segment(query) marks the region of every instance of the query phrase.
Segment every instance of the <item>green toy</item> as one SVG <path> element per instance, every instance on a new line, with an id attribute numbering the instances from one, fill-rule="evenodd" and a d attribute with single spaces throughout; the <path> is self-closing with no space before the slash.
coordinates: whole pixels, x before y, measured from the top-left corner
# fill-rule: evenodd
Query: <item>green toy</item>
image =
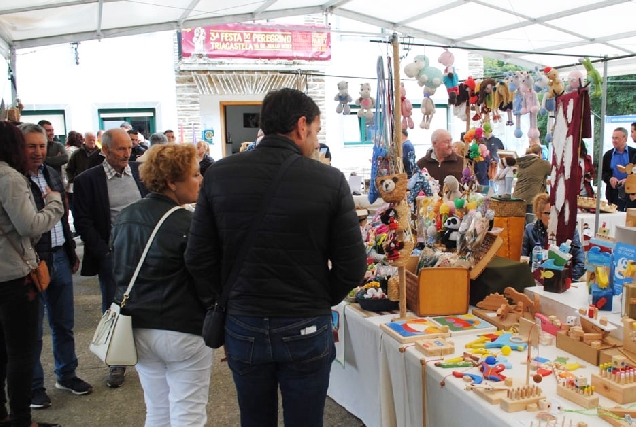
<path id="1" fill-rule="evenodd" d="M 594 84 L 594 91 L 589 95 L 592 97 L 600 97 L 602 94 L 602 84 L 603 80 L 600 75 L 600 73 L 594 68 L 590 59 L 588 58 L 582 58 L 578 60 L 583 65 L 587 72 L 587 81 Z"/>

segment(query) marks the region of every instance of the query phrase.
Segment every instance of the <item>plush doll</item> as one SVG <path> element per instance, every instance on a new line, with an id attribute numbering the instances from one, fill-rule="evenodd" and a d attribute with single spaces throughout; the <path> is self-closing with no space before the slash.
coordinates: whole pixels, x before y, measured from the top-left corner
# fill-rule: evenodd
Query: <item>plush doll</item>
<path id="1" fill-rule="evenodd" d="M 401 122 L 402 129 L 408 129 L 406 128 L 413 129 L 414 127 L 414 123 L 412 117 L 412 113 L 413 107 L 411 102 L 407 99 L 406 95 L 406 91 L 403 82 L 400 86 L 401 98 L 401 106 L 402 124 Z"/>
<path id="2" fill-rule="evenodd" d="M 538 128 L 537 115 L 540 108 L 537 94 L 534 88 L 534 81 L 530 73 L 525 71 L 521 73 L 520 90 L 523 97 L 522 108 L 520 114 L 529 114 L 530 120 L 530 126 L 527 134 L 529 139 L 538 139 L 540 135 Z"/>
<path id="3" fill-rule="evenodd" d="M 513 95 L 510 91 L 508 85 L 505 81 L 499 81 L 493 94 L 493 102 L 494 108 L 507 113 L 507 117 L 506 126 L 513 126 L 512 115 L 512 107 Z M 493 111 L 493 121 L 498 122 L 500 118 L 499 114 Z"/>
<path id="4" fill-rule="evenodd" d="M 426 86 L 429 90 L 430 95 L 433 95 L 438 87 L 442 84 L 443 79 L 442 72 L 438 69 L 429 65 L 429 59 L 424 55 L 419 55 L 414 58 L 414 62 L 405 66 L 404 71 L 407 76 L 416 79 L 420 87 Z"/>
<path id="5" fill-rule="evenodd" d="M 522 77 L 521 71 L 515 71 L 514 73 L 510 72 L 507 76 L 508 85 L 509 89 L 513 96 L 512 105 L 512 113 L 515 117 L 515 127 L 514 136 L 517 138 L 521 138 L 523 135 L 520 125 L 521 110 L 523 106 L 523 95 L 520 89 Z"/>
<path id="6" fill-rule="evenodd" d="M 574 70 L 568 74 L 568 81 L 567 92 L 570 92 L 578 90 L 581 86 L 582 85 L 583 75 L 581 71 L 577 70 Z"/>
<path id="7" fill-rule="evenodd" d="M 458 231 L 460 227 L 461 221 L 457 216 L 451 216 L 444 222 L 445 230 L 443 234 L 441 242 L 446 246 L 446 250 L 456 249 L 459 237 L 459 233 Z"/>
<path id="8" fill-rule="evenodd" d="M 429 129 L 433 116 L 436 111 L 434 101 L 429 97 L 433 94 L 428 87 L 424 87 L 423 93 L 424 97 L 422 101 L 421 110 L 423 114 L 423 119 L 419 126 L 423 129 Z"/>
<path id="9" fill-rule="evenodd" d="M 593 67 L 592 63 L 589 58 L 581 58 L 579 60 L 587 72 L 587 84 L 594 83 L 594 91 L 590 93 L 590 97 L 600 97 L 602 93 L 602 79 L 599 72 Z"/>
<path id="10" fill-rule="evenodd" d="M 352 102 L 352 98 L 349 94 L 348 89 L 348 82 L 344 81 L 340 81 L 337 85 L 338 89 L 338 94 L 334 97 L 334 101 L 338 101 L 339 103 L 335 111 L 339 114 L 350 115 L 350 108 L 349 103 Z"/>
<path id="11" fill-rule="evenodd" d="M 443 201 L 451 201 L 454 203 L 455 199 L 462 197 L 462 193 L 459 190 L 460 184 L 456 177 L 451 175 L 447 175 L 444 180 L 443 193 Z"/>
<path id="12" fill-rule="evenodd" d="M 557 70 L 550 67 L 545 67 L 544 71 L 546 75 L 549 80 L 548 83 L 549 89 L 546 95 L 548 99 L 549 98 L 556 98 L 564 93 L 564 87 L 563 82 L 560 78 Z"/>
<path id="13" fill-rule="evenodd" d="M 437 61 L 445 67 L 443 73 L 443 82 L 446 87 L 448 95 L 448 105 L 455 105 L 459 92 L 459 80 L 454 67 L 454 55 L 446 48 L 443 53 L 439 57 Z"/>
<path id="14" fill-rule="evenodd" d="M 371 89 L 370 84 L 366 83 L 362 83 L 360 91 L 360 96 L 355 102 L 356 105 L 360 106 L 360 110 L 357 112 L 358 117 L 364 117 L 367 119 L 373 119 L 374 115 L 372 110 L 375 105 L 375 99 L 371 95 Z"/>
<path id="15" fill-rule="evenodd" d="M 492 94 L 496 87 L 497 83 L 494 79 L 490 78 L 484 78 L 479 84 L 478 94 L 478 98 L 476 103 L 477 107 L 477 111 L 476 115 L 477 119 L 473 118 L 474 122 L 481 119 L 481 114 L 485 114 L 484 121 L 490 121 L 489 114 L 495 107 Z"/>
<path id="16" fill-rule="evenodd" d="M 428 66 L 428 58 L 424 55 L 418 55 L 414 57 L 414 62 L 406 65 L 404 68 L 404 72 L 407 76 L 411 78 L 415 78 L 420 86 L 423 86 L 424 81 L 420 80 L 420 74 L 423 69 Z"/>

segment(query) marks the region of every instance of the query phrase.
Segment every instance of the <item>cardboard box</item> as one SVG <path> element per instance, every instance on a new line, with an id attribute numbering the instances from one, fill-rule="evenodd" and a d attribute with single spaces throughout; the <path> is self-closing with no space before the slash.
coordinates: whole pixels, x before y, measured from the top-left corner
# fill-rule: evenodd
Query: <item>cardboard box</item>
<path id="1" fill-rule="evenodd" d="M 575 339 L 567 335 L 566 331 L 558 331 L 556 337 L 556 346 L 561 349 L 583 360 L 596 366 L 599 366 L 600 355 L 601 351 L 618 347 L 621 343 L 621 342 L 611 337 L 606 338 L 606 342 L 605 340 L 598 349 L 593 348 L 581 341 Z"/>

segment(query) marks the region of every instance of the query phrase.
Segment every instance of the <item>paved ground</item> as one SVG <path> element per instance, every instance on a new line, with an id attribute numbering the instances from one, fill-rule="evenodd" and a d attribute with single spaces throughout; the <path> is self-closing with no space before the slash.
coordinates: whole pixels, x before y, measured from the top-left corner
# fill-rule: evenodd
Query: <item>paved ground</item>
<path id="1" fill-rule="evenodd" d="M 82 426 L 101 427 L 136 427 L 145 425 L 145 408 L 142 391 L 135 368 L 128 370 L 126 382 L 120 389 L 109 389 L 105 384 L 107 369 L 87 348 L 100 316 L 100 296 L 97 278 L 74 275 L 75 299 L 75 332 L 77 353 L 79 360 L 78 376 L 95 386 L 93 393 L 87 396 L 75 396 L 67 392 L 55 388 L 50 336 L 45 319 L 45 334 L 42 361 L 45 370 L 47 391 L 52 400 L 52 406 L 45 410 L 33 410 L 33 421 L 60 423 L 63 427 L 78 427 Z M 219 427 L 239 426 L 239 414 L 235 390 L 230 371 L 226 363 L 221 362 L 222 351 L 216 351 L 213 368 L 208 409 L 208 426 Z M 328 398 L 325 413 L 325 426 L 359 427 L 363 426 L 362 422 L 333 401 Z M 77 249 L 80 256 L 83 248 L 80 241 Z"/>

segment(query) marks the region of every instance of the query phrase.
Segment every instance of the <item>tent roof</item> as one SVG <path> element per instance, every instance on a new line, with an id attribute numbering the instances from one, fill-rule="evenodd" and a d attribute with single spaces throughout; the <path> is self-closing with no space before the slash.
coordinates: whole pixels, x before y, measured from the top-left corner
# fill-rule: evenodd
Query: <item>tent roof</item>
<path id="1" fill-rule="evenodd" d="M 576 63 L 578 56 L 615 57 L 636 54 L 636 31 L 631 29 L 636 10 L 636 2 L 628 0 L 537 0 L 530 2 L 506 0 L 430 0 L 416 2 L 403 0 L 247 0 L 2 0 L 0 7 L 0 53 L 8 58 L 10 45 L 17 49 L 199 26 L 272 19 L 300 15 L 327 13 L 394 31 L 403 36 L 414 36 L 416 41 L 472 49 L 512 50 L 524 52 L 491 52 L 486 55 L 527 66 L 543 65 L 560 66 Z M 636 57 L 610 61 L 611 74 L 627 73 L 636 63 Z"/>

